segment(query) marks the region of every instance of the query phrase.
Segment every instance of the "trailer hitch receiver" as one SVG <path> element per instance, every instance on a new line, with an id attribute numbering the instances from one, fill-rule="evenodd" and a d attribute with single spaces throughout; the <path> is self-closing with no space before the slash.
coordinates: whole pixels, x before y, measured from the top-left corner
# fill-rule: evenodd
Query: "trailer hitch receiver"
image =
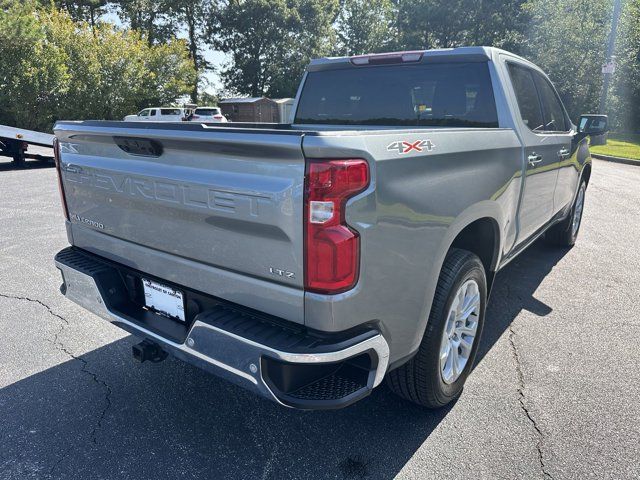
<path id="1" fill-rule="evenodd" d="M 136 361 L 143 363 L 148 360 L 154 363 L 158 363 L 166 359 L 168 353 L 161 348 L 158 344 L 148 340 L 144 340 L 138 344 L 133 346 L 132 349 L 133 356 Z"/>

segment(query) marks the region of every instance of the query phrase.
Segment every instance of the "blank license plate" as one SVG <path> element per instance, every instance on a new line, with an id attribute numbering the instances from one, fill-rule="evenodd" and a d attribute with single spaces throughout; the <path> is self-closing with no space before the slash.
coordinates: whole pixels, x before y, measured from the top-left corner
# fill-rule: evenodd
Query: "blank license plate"
<path id="1" fill-rule="evenodd" d="M 145 298 L 145 305 L 149 308 L 161 314 L 185 322 L 184 305 L 184 298 L 182 292 L 166 285 L 142 278 Z"/>

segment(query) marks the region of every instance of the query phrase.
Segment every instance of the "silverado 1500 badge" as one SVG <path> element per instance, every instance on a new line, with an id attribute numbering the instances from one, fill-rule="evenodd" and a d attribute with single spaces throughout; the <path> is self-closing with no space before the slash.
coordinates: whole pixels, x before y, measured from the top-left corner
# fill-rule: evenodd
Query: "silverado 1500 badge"
<path id="1" fill-rule="evenodd" d="M 407 141 L 397 141 L 390 144 L 387 148 L 388 151 L 397 151 L 400 155 L 409 153 L 413 151 L 418 152 L 422 152 L 425 150 L 429 152 L 435 148 L 435 144 L 432 143 L 428 138 L 427 140 L 418 140 L 413 142 Z"/>
<path id="2" fill-rule="evenodd" d="M 87 224 L 88 225 L 96 228 L 103 229 L 105 228 L 103 223 L 92 220 L 81 216 L 77 214 L 72 214 L 72 218 L 78 222 Z"/>

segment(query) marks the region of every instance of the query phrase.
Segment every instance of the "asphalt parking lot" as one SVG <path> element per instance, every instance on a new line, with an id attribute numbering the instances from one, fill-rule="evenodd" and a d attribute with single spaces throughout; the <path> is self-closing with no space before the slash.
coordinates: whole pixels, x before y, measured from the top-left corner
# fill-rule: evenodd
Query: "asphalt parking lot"
<path id="1" fill-rule="evenodd" d="M 529 479 L 640 478 L 640 221 L 640 168 L 595 160 L 578 246 L 567 252 L 539 242 L 499 274 L 493 291 L 479 359 L 461 398 L 446 411 L 430 412 L 398 399 L 384 385 L 365 400 L 345 410 L 325 412 L 289 411 L 172 358 L 158 365 L 136 364 L 130 356 L 134 338 L 67 301 L 59 292 L 60 278 L 51 258 L 67 244 L 54 171 L 51 167 L 15 170 L 0 161 L 0 479 L 286 479 L 366 479 L 409 478 Z"/>

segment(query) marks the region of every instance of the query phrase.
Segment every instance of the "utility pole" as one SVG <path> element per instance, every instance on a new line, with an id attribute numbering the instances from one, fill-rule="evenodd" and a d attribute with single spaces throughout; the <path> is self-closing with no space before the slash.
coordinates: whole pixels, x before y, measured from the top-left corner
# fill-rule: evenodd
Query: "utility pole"
<path id="1" fill-rule="evenodd" d="M 621 8 L 621 4 L 622 0 L 614 0 L 614 4 L 610 35 L 609 36 L 606 57 L 606 62 L 603 68 L 603 75 L 604 75 L 602 91 L 599 108 L 599 113 L 604 115 L 607 96 L 612 75 L 615 69 L 615 62 L 614 51 Z"/>

